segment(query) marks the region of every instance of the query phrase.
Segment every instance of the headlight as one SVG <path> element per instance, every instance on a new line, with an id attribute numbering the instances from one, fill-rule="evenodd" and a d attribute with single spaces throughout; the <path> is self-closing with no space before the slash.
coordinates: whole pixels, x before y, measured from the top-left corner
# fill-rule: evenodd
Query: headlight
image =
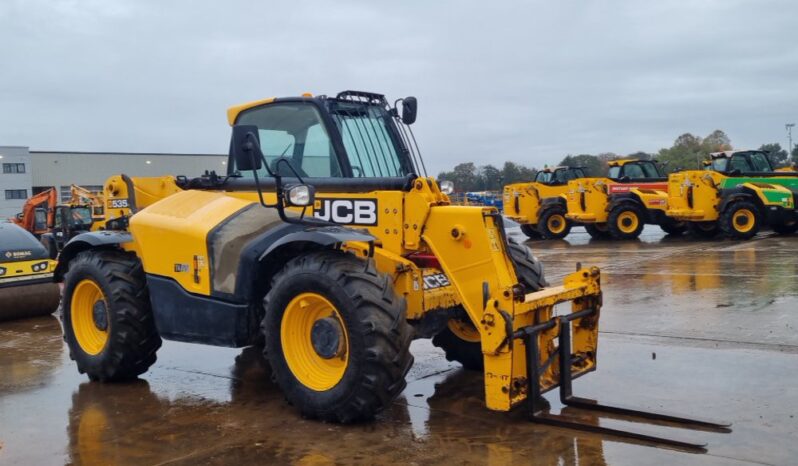
<path id="1" fill-rule="evenodd" d="M 44 271 L 46 270 L 48 266 L 48 262 L 44 261 L 46 262 L 42 262 L 32 265 L 32 270 L 35 272 L 39 272 Z"/>
<path id="2" fill-rule="evenodd" d="M 447 181 L 445 180 L 440 182 L 440 188 L 441 192 L 447 195 L 452 194 L 454 191 L 454 183 L 451 181 Z"/>
<path id="3" fill-rule="evenodd" d="M 5 275 L 6 271 L 7 270 L 3 267 L 0 267 L 0 276 L 1 276 Z"/>
<path id="4" fill-rule="evenodd" d="M 289 205 L 296 206 L 307 206 L 312 204 L 314 200 L 314 187 L 307 185 L 297 185 L 287 188 L 287 200 Z"/>

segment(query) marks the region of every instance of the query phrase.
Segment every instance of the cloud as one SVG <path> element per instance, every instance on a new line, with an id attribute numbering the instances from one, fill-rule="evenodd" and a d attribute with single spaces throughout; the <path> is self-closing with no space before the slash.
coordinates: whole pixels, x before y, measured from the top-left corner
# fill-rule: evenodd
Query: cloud
<path id="1" fill-rule="evenodd" d="M 508 159 L 534 166 L 555 163 L 568 153 L 656 151 L 685 131 L 706 134 L 717 127 L 725 130 L 738 148 L 784 140 L 784 123 L 798 118 L 794 78 L 798 73 L 795 19 L 798 15 L 798 4 L 789 1 L 609 2 L 390 2 L 259 2 L 238 0 L 229 2 L 83 1 L 14 0 L 0 7 L 0 144 L 21 144 L 37 149 L 127 151 L 226 152 L 229 134 L 224 112 L 229 105 L 259 98 L 303 93 L 332 94 L 345 89 L 377 90 L 393 98 L 416 94 L 420 102 L 416 133 L 432 173 L 465 161 L 499 164 Z"/>

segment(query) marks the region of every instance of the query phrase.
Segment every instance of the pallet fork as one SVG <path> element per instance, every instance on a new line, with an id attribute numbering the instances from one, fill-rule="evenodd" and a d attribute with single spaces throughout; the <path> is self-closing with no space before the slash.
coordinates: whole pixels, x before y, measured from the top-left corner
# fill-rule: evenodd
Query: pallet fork
<path id="1" fill-rule="evenodd" d="M 596 312 L 596 308 L 590 308 L 577 312 L 560 316 L 540 324 L 524 327 L 514 333 L 514 338 L 523 340 L 526 350 L 528 381 L 528 391 L 527 406 L 530 420 L 536 423 L 612 436 L 699 453 L 706 452 L 706 443 L 696 443 L 645 434 L 584 423 L 565 416 L 548 413 L 548 403 L 541 397 L 540 378 L 544 368 L 553 361 L 548 361 L 542 366 L 538 364 L 540 353 L 538 337 L 541 332 L 552 328 L 559 323 L 558 351 L 551 356 L 559 358 L 559 398 L 563 405 L 584 410 L 597 411 L 636 418 L 627 420 L 634 422 L 657 421 L 668 423 L 673 427 L 722 433 L 731 433 L 730 424 L 702 420 L 600 404 L 593 400 L 574 396 L 572 385 L 572 365 L 580 360 L 580 356 L 571 354 L 571 321 L 591 316 Z"/>

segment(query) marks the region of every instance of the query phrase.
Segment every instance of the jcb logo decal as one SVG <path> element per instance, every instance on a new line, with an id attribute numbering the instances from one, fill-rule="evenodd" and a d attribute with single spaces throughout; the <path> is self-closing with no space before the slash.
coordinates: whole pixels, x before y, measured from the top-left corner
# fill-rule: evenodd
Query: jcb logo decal
<path id="1" fill-rule="evenodd" d="M 323 220 L 346 225 L 377 225 L 377 199 L 356 199 L 332 198 L 330 199 L 317 199 L 314 204 L 314 217 Z"/>
<path id="2" fill-rule="evenodd" d="M 423 285 L 425 290 L 435 289 L 448 286 L 451 284 L 446 275 L 442 273 L 427 275 L 423 277 Z"/>

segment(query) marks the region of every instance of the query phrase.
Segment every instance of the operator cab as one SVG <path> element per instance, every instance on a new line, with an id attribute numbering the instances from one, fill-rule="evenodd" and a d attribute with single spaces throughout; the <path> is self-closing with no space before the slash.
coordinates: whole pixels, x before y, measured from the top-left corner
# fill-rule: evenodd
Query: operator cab
<path id="1" fill-rule="evenodd" d="M 310 96 L 268 99 L 228 109 L 228 119 L 231 125 L 251 125 L 257 127 L 260 147 L 263 157 L 263 166 L 258 171 L 259 178 L 268 178 L 270 172 L 280 176 L 308 178 L 406 178 L 423 172 L 423 165 L 415 147 L 415 141 L 408 125 L 415 121 L 417 105 L 416 99 L 412 97 L 401 99 L 401 115 L 395 106 L 391 107 L 383 95 L 356 91 L 344 91 L 334 97 Z M 235 158 L 231 156 L 228 163 L 228 176 L 253 178 L 252 171 L 238 170 Z"/>
<path id="2" fill-rule="evenodd" d="M 665 179 L 666 177 L 661 168 L 655 161 L 649 160 L 617 160 L 609 162 L 609 172 L 608 177 L 614 181 L 623 182 L 627 182 L 635 180 L 652 179 Z"/>
<path id="3" fill-rule="evenodd" d="M 727 151 L 711 153 L 709 163 L 705 165 L 705 169 L 731 175 L 738 175 L 746 173 L 771 173 L 774 171 L 766 153 L 763 151 L 752 150 L 750 151 Z"/>
<path id="4" fill-rule="evenodd" d="M 535 177 L 535 182 L 552 186 L 565 185 L 571 180 L 585 177 L 585 175 L 582 167 L 555 167 L 553 168 L 546 168 L 538 172 Z"/>

